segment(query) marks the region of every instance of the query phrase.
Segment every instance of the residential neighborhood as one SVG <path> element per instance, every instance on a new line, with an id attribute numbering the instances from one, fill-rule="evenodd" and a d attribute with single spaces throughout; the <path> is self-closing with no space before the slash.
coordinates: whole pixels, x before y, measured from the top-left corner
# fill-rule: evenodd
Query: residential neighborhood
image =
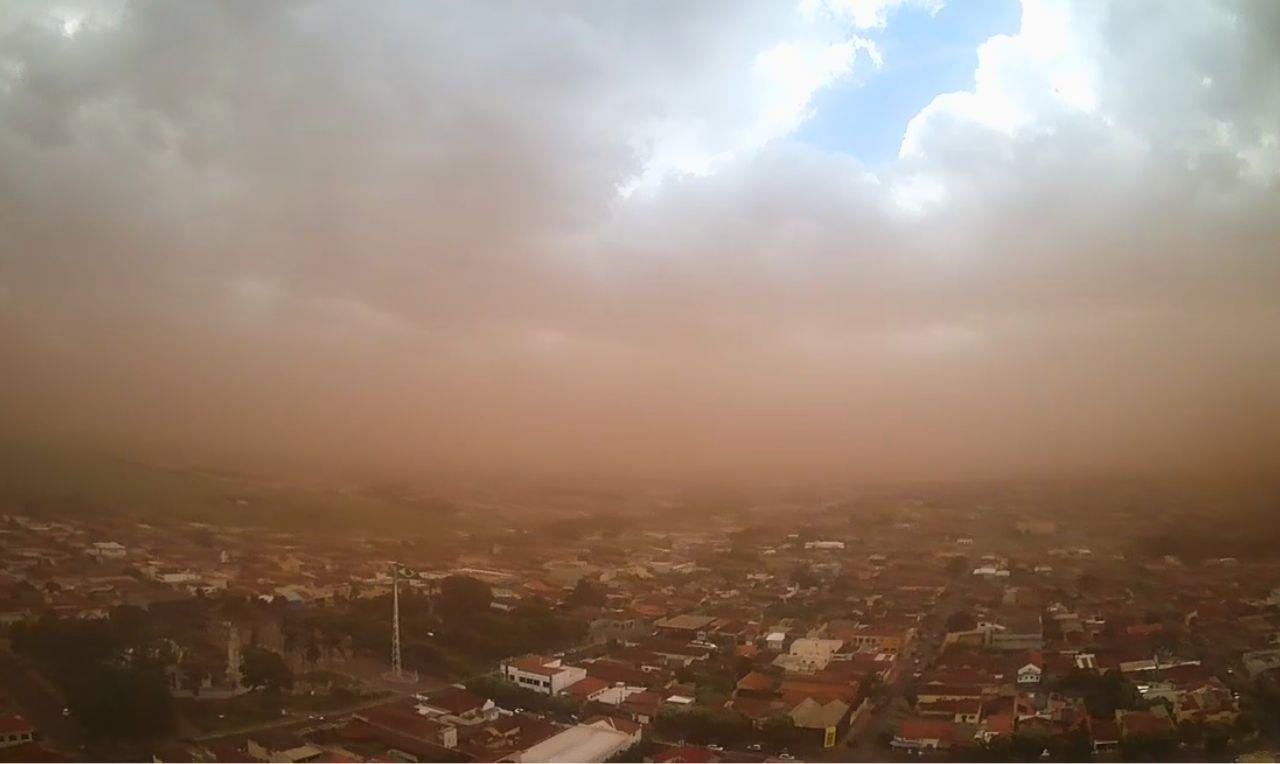
<path id="1" fill-rule="evenodd" d="M 16 510 L 0 516 L 0 615 L 6 635 L 0 684 L 0 760 L 73 760 L 90 755 L 146 756 L 156 761 L 705 761 L 1229 759 L 1275 751 L 1280 674 L 1280 560 L 1142 554 L 1095 518 L 1073 524 L 1010 505 L 964 511 L 918 499 L 880 510 L 832 502 L 650 519 L 573 513 L 551 522 L 459 525 L 447 547 L 406 538 L 335 538 L 209 523 L 35 517 Z"/>

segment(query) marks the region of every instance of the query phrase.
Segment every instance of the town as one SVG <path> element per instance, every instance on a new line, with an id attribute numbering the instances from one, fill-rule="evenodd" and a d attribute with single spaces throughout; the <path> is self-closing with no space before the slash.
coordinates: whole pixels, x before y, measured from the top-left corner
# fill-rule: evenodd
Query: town
<path id="1" fill-rule="evenodd" d="M 892 496 L 871 499 L 747 503 L 692 512 L 677 503 L 634 512 L 478 516 L 400 535 L 339 536 L 175 518 L 30 514 L 15 506 L 0 518 L 0 623 L 0 760 L 150 759 L 154 761 L 653 762 L 901 760 L 1272 760 L 1280 732 L 1280 559 L 1273 554 L 1174 553 L 1133 543 L 1144 518 L 1139 512 L 1069 512 L 1025 489 L 980 499 Z"/>

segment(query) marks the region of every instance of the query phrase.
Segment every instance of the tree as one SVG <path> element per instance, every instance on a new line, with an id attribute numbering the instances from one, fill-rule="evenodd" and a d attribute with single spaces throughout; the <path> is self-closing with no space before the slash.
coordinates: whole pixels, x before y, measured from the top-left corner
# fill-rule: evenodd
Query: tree
<path id="1" fill-rule="evenodd" d="M 770 750 L 779 750 L 795 748 L 801 742 L 802 736 L 800 731 L 789 716 L 779 716 L 768 719 L 763 725 L 762 734 L 763 741 Z"/>
<path id="2" fill-rule="evenodd" d="M 955 611 L 948 616 L 945 622 L 947 630 L 951 632 L 970 631 L 977 627 L 977 623 L 974 617 L 969 613 L 965 611 Z"/>
<path id="3" fill-rule="evenodd" d="M 1099 582 L 1096 576 L 1090 573 L 1082 573 L 1077 580 L 1077 586 L 1081 592 L 1092 592 L 1096 590 Z"/>
<path id="4" fill-rule="evenodd" d="M 252 689 L 264 689 L 268 692 L 275 693 L 292 688 L 294 679 L 292 671 L 279 654 L 261 647 L 251 646 L 244 651 L 242 669 L 243 682 Z"/>
<path id="5" fill-rule="evenodd" d="M 861 698 L 870 698 L 878 701 L 891 696 L 891 688 L 882 680 L 878 674 L 871 673 L 861 687 Z"/>
<path id="6" fill-rule="evenodd" d="M 969 570 L 969 561 L 967 557 L 962 555 L 951 558 L 946 565 L 946 571 L 953 576 L 957 576 Z"/>
<path id="7" fill-rule="evenodd" d="M 440 586 L 440 594 L 437 602 L 438 610 L 443 614 L 456 617 L 463 617 L 479 612 L 487 611 L 492 601 L 492 592 L 489 586 L 480 580 L 467 576 L 453 575 L 442 579 Z"/>
<path id="8" fill-rule="evenodd" d="M 1091 759 L 1092 753 L 1092 743 L 1088 734 L 1085 730 L 1078 728 L 1068 733 L 1054 736 L 1050 739 L 1048 747 L 1052 759 L 1056 761 L 1087 761 Z"/>
<path id="9" fill-rule="evenodd" d="M 171 703 L 163 667 L 171 662 L 163 642 L 153 639 L 147 621 L 138 618 L 136 609 L 120 608 L 107 620 L 61 619 L 48 613 L 33 624 L 16 624 L 11 633 L 13 648 L 39 663 L 43 673 L 57 685 L 90 739 L 96 741 L 135 741 L 167 734 L 171 726 Z"/>
<path id="10" fill-rule="evenodd" d="M 1176 746 L 1176 739 L 1171 735 L 1142 734 L 1130 736 L 1121 741 L 1120 750 L 1125 761 L 1155 761 L 1168 760 L 1170 755 Z"/>
<path id="11" fill-rule="evenodd" d="M 1056 619 L 1051 617 L 1042 618 L 1044 640 L 1048 642 L 1059 642 L 1063 640 L 1065 635 L 1060 622 Z"/>
<path id="12" fill-rule="evenodd" d="M 700 744 L 711 743 L 730 745 L 750 734 L 751 724 L 744 716 L 735 712 L 701 707 L 695 707 L 687 711 L 660 711 L 655 723 L 655 730 L 669 737 L 684 739 Z"/>
<path id="13" fill-rule="evenodd" d="M 1094 718 L 1112 718 L 1117 709 L 1132 709 L 1140 707 L 1141 699 L 1136 688 L 1119 673 L 1114 671 L 1101 674 L 1076 669 L 1059 679 L 1058 688 L 1083 696 L 1088 711 Z"/>
<path id="14" fill-rule="evenodd" d="M 80 677 L 69 686 L 68 701 L 72 711 L 91 737 L 98 740 L 108 739 L 139 740 L 162 736 L 170 730 L 172 723 L 172 711 L 171 700 L 163 672 L 149 668 L 143 669 L 126 666 L 117 666 L 93 671 Z"/>
<path id="15" fill-rule="evenodd" d="M 1020 760 L 1029 761 L 1039 758 L 1048 746 L 1048 736 L 1041 734 L 1028 734 L 1019 732 L 1013 736 L 1010 751 L 1015 758 Z"/>
<path id="16" fill-rule="evenodd" d="M 1221 760 L 1227 752 L 1230 744 L 1230 734 L 1228 730 L 1216 725 L 1205 730 L 1203 744 L 1206 757 L 1212 760 Z"/>
<path id="17" fill-rule="evenodd" d="M 606 594 L 600 587 L 585 577 L 579 579 L 573 590 L 566 599 L 567 604 L 583 606 L 602 606 L 606 604 Z"/>
<path id="18" fill-rule="evenodd" d="M 791 572 L 791 582 L 795 585 L 802 588 L 811 588 L 817 586 L 820 582 L 817 576 L 809 566 L 805 565 L 799 565 Z"/>

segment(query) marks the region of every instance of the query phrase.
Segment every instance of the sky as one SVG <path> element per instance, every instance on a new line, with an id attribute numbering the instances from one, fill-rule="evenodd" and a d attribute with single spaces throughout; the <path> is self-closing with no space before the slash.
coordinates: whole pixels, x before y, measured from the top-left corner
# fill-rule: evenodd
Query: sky
<path id="1" fill-rule="evenodd" d="M 1277 474 L 1280 442 L 1280 3 L 1190 0 L 1177 6 L 1140 0 L 845 0 L 662 2 L 407 2 L 153 3 L 8 0 L 0 5 L 0 424 L 13 436 L 208 463 L 233 461 L 408 474 L 609 475 L 711 480 L 894 480 L 1121 474 Z"/>

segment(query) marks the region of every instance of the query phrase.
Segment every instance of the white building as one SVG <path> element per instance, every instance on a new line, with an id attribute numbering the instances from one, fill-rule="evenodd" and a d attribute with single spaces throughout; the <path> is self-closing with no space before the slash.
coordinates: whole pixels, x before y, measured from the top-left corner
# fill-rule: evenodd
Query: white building
<path id="1" fill-rule="evenodd" d="M 841 550 L 845 549 L 845 542 L 841 541 L 827 540 L 806 541 L 803 547 L 807 550 Z"/>
<path id="2" fill-rule="evenodd" d="M 640 740 L 641 734 L 638 724 L 632 731 L 626 731 L 608 719 L 603 718 L 570 727 L 512 757 L 515 762 L 546 762 L 554 764 L 576 762 L 603 762 L 630 748 Z"/>
<path id="3" fill-rule="evenodd" d="M 1028 663 L 1018 669 L 1017 676 L 1017 683 L 1021 685 L 1034 684 L 1040 684 L 1043 672 L 1040 666 L 1033 663 Z"/>
<path id="4" fill-rule="evenodd" d="M 562 659 L 536 655 L 527 655 L 503 663 L 501 667 L 502 676 L 509 681 L 522 687 L 547 695 L 558 695 L 571 685 L 587 677 L 586 669 L 574 666 L 563 665 Z"/>
<path id="5" fill-rule="evenodd" d="M 127 553 L 126 547 L 112 540 L 107 542 L 93 542 L 87 551 L 90 556 L 100 560 L 105 559 L 120 559 L 125 557 Z"/>
<path id="6" fill-rule="evenodd" d="M 791 644 L 788 656 L 780 656 L 782 666 L 786 669 L 806 673 L 810 673 L 822 670 L 839 654 L 850 651 L 844 650 L 844 640 L 834 639 L 801 638 L 796 640 Z"/>

